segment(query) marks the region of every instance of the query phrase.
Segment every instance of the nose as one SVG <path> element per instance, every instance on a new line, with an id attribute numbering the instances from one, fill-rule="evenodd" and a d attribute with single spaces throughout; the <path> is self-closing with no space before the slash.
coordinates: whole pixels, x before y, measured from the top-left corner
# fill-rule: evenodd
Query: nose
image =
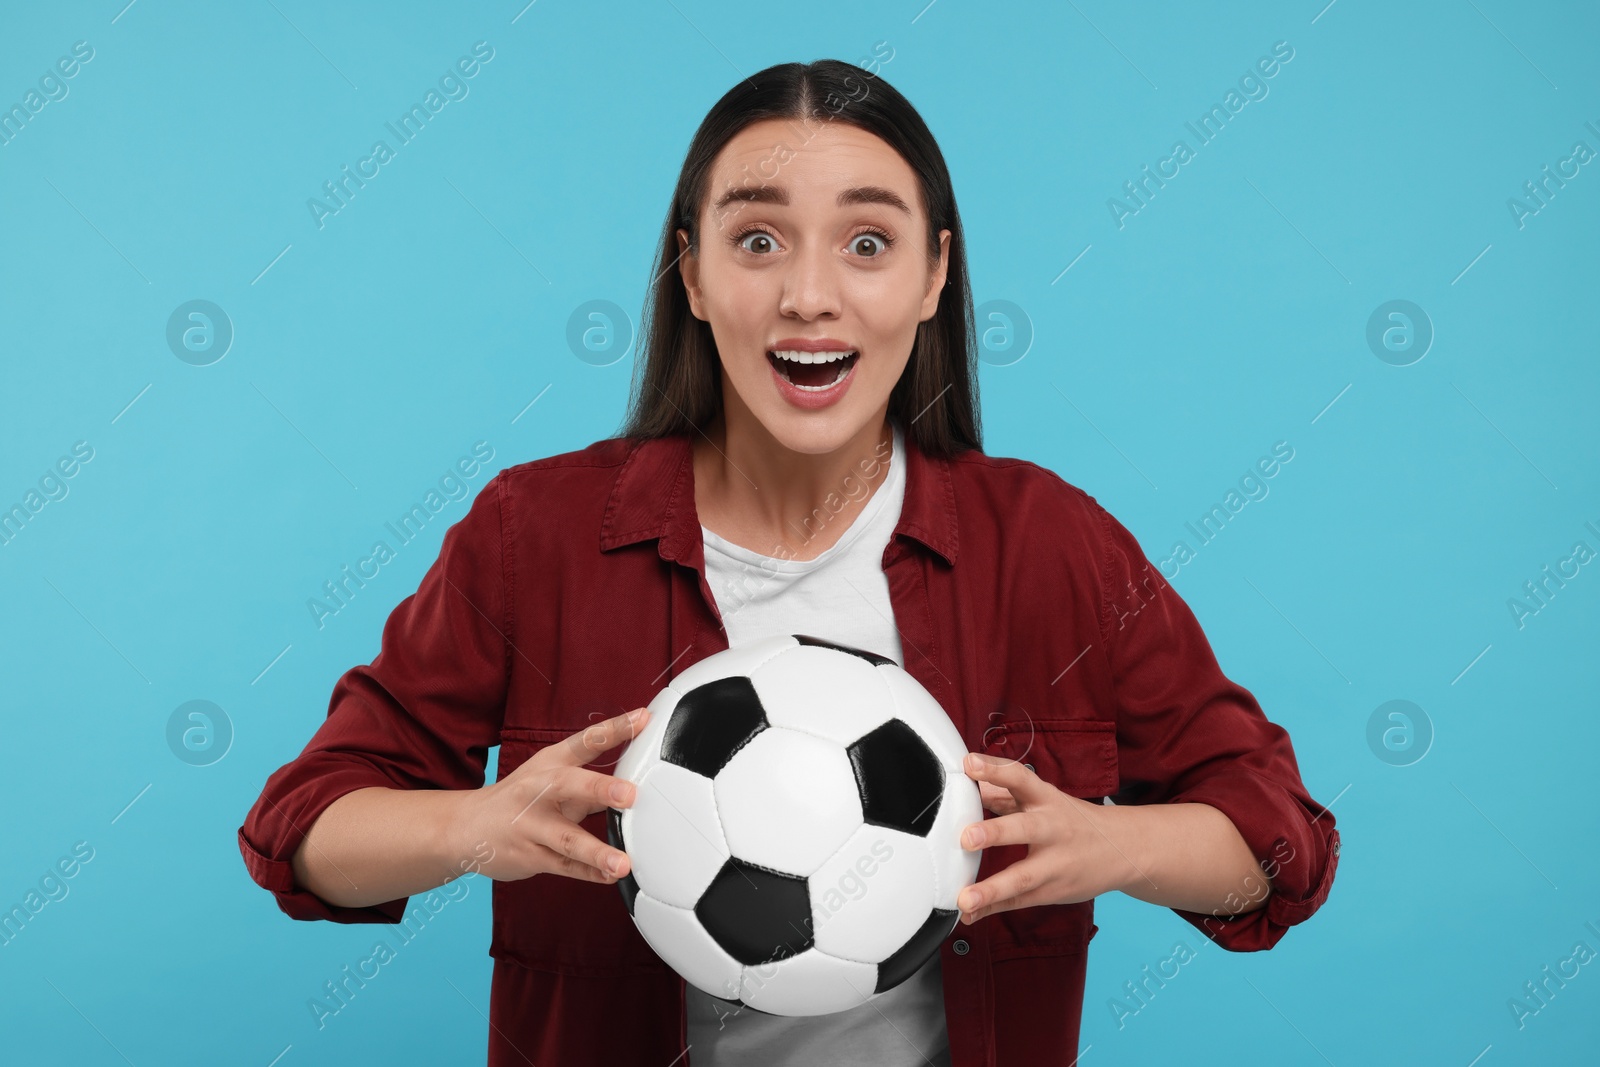
<path id="1" fill-rule="evenodd" d="M 826 317 L 837 317 L 840 311 L 841 294 L 838 273 L 840 268 L 831 249 L 823 242 L 808 242 L 807 246 L 792 254 L 786 267 L 780 301 L 780 313 L 808 321 Z"/>

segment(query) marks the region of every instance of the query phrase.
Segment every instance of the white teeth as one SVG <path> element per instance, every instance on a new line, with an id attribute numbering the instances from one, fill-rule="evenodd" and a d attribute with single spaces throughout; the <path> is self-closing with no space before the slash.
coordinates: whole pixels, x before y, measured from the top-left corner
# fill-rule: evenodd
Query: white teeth
<path id="1" fill-rule="evenodd" d="M 800 363 L 813 364 L 825 363 L 843 359 L 854 354 L 854 351 L 839 351 L 809 352 L 786 350 L 775 350 L 771 353 L 778 358 Z"/>

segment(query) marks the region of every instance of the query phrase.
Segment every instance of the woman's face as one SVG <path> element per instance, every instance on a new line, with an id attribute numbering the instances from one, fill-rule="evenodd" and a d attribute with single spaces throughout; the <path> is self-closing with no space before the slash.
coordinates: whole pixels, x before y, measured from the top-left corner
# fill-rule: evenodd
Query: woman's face
<path id="1" fill-rule="evenodd" d="M 938 262 L 927 259 L 927 220 L 914 171 L 893 148 L 876 136 L 847 123 L 765 120 L 746 127 L 725 146 L 713 164 L 707 205 L 703 206 L 698 254 L 686 254 L 688 233 L 679 229 L 680 267 L 693 315 L 709 323 L 722 363 L 725 416 L 730 423 L 752 417 L 785 448 L 811 455 L 832 452 L 881 426 L 892 390 L 907 363 L 919 323 L 934 315 L 945 280 L 950 230 L 941 230 Z"/>

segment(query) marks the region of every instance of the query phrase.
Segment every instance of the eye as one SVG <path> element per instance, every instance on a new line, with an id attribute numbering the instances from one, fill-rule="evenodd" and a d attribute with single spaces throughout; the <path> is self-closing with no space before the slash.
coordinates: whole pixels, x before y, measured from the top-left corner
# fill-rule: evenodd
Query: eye
<path id="1" fill-rule="evenodd" d="M 893 243 L 893 239 L 881 231 L 875 230 L 865 230 L 851 239 L 850 246 L 853 253 L 863 258 L 879 258 Z"/>
<path id="2" fill-rule="evenodd" d="M 749 229 L 734 235 L 732 239 L 736 245 L 754 254 L 761 255 L 767 254 L 775 249 L 776 245 L 771 235 L 760 229 Z"/>

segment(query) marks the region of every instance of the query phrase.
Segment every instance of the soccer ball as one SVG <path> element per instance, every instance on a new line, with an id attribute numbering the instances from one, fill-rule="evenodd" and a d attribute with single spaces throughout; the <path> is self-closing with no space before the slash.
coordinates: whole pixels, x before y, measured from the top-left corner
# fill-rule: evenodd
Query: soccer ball
<path id="1" fill-rule="evenodd" d="M 631 856 L 632 871 L 617 884 L 644 940 L 686 981 L 713 996 L 774 1015 L 807 1016 L 843 1011 L 874 999 L 905 980 L 931 957 L 958 922 L 957 895 L 975 879 L 981 856 L 959 846 L 961 830 L 984 817 L 978 787 L 962 770 L 966 744 L 938 702 L 910 675 L 886 657 L 803 635 L 776 635 L 714 654 L 688 668 L 653 698 L 650 723 L 628 746 L 613 773 L 637 785 L 636 801 L 625 810 L 607 809 L 608 841 Z"/>

